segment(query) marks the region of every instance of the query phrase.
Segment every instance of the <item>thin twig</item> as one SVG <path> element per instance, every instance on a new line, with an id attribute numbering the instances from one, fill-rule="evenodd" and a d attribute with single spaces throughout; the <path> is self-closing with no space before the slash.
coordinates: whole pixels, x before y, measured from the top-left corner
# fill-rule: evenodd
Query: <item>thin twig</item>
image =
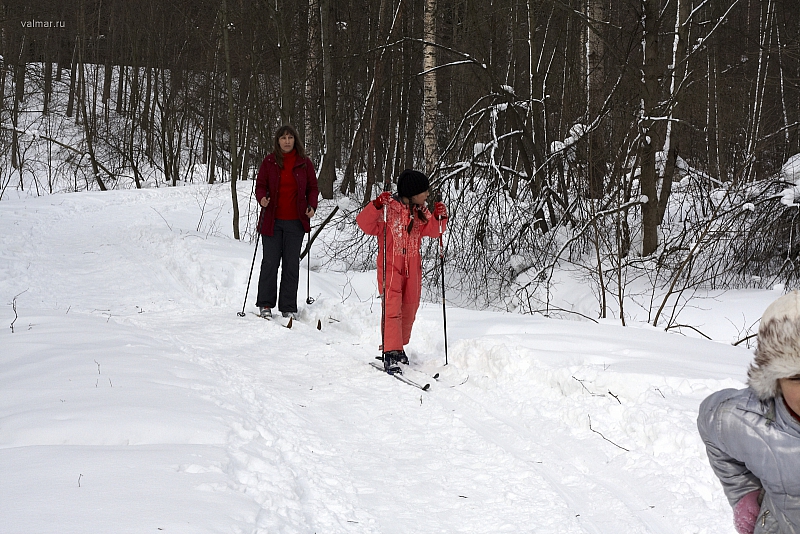
<path id="1" fill-rule="evenodd" d="M 26 289 L 26 290 L 20 293 L 13 297 L 12 302 L 12 307 L 15 317 L 15 319 L 10 323 L 11 332 L 14 333 L 14 325 L 18 318 L 18 316 L 16 304 L 16 299 L 21 295 L 28 291 L 28 289 Z"/>
<path id="2" fill-rule="evenodd" d="M 15 319 L 11 322 L 10 326 L 12 334 L 14 333 L 14 325 L 18 318 L 17 310 L 16 305 L 16 299 L 15 297 L 12 301 L 12 307 L 15 317 Z"/>
<path id="3" fill-rule="evenodd" d="M 164 221 L 167 225 L 170 230 L 170 231 L 174 231 L 169 223 L 160 212 L 153 207 L 151 205 L 151 209 L 153 209 Z"/>
<path id="4" fill-rule="evenodd" d="M 591 391 L 584 385 L 583 380 L 579 379 L 574 376 L 572 376 L 572 378 L 580 383 L 584 390 L 590 394 L 592 396 L 606 396 L 602 394 L 596 394 Z"/>
<path id="5" fill-rule="evenodd" d="M 731 344 L 734 346 L 737 346 L 742 343 L 758 336 L 758 334 L 756 333 L 745 337 Z"/>
<path id="6" fill-rule="evenodd" d="M 591 418 L 587 413 L 587 415 L 589 422 L 589 427 L 591 431 L 596 433 L 602 437 L 605 440 L 619 448 L 627 452 L 631 452 L 629 450 L 615 443 L 604 436 L 603 434 L 596 430 L 592 428 L 591 422 Z"/>
<path id="7" fill-rule="evenodd" d="M 709 340 L 712 340 L 712 338 L 705 334 L 703 332 L 696 328 L 690 325 L 680 324 L 675 324 L 669 326 L 665 328 L 665 331 L 669 331 L 670 329 L 677 328 L 687 328 L 692 330 L 703 336 L 705 338 Z"/>
<path id="8" fill-rule="evenodd" d="M 539 313 L 544 316 L 549 317 L 548 313 L 551 311 L 562 312 L 576 315 L 593 322 L 597 324 L 600 322 L 596 319 L 576 311 L 562 308 L 556 306 L 550 305 L 547 309 L 543 310 L 539 309 L 535 310 L 531 310 L 531 314 L 535 313 Z"/>

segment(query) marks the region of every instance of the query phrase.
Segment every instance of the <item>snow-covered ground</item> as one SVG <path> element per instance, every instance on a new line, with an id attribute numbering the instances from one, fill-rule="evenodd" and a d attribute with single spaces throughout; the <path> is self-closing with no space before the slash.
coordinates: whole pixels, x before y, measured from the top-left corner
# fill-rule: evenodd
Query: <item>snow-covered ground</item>
<path id="1" fill-rule="evenodd" d="M 253 316 L 240 317 L 254 245 L 229 238 L 228 185 L 11 198 L 0 202 L 0 529 L 4 533 L 404 533 L 734 533 L 730 508 L 709 466 L 694 424 L 699 401 L 722 387 L 743 387 L 750 350 L 728 344 L 742 325 L 752 324 L 779 292 L 749 290 L 724 294 L 702 305 L 702 325 L 725 341 L 714 342 L 651 329 L 448 308 L 449 365 L 444 367 L 441 304 L 423 304 L 409 351 L 413 364 L 426 373 L 442 373 L 427 393 L 408 386 L 367 366 L 378 351 L 380 314 L 374 272 L 326 273 L 323 258 L 313 258 L 310 286 L 315 303 L 305 305 L 306 263 L 301 271 L 300 317 L 291 330 Z M 258 265 L 246 309 L 253 312 Z M 209 199 L 202 220 L 199 198 Z"/>

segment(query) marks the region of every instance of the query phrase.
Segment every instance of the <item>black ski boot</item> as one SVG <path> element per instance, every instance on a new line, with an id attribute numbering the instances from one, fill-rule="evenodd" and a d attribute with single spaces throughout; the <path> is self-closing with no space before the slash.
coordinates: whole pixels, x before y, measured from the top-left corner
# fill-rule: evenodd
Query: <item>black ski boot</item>
<path id="1" fill-rule="evenodd" d="M 398 364 L 408 364 L 408 359 L 404 351 L 400 350 L 400 351 L 395 350 L 383 353 L 384 370 L 391 375 L 397 373 L 402 374 L 402 370 Z"/>

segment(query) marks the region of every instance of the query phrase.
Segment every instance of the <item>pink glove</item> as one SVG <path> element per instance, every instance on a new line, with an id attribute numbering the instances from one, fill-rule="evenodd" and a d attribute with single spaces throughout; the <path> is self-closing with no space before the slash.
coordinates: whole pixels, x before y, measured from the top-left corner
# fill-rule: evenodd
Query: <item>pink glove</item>
<path id="1" fill-rule="evenodd" d="M 391 193 L 387 191 L 383 191 L 376 199 L 374 199 L 372 203 L 375 208 L 379 210 L 389 203 L 391 199 Z"/>
<path id="2" fill-rule="evenodd" d="M 434 205 L 433 217 L 437 220 L 447 219 L 447 210 L 445 204 L 441 202 L 436 202 Z"/>
<path id="3" fill-rule="evenodd" d="M 760 510 L 760 506 L 758 502 L 760 491 L 756 490 L 749 493 L 739 500 L 734 507 L 733 512 L 735 529 L 740 534 L 753 534 L 755 526 Z"/>

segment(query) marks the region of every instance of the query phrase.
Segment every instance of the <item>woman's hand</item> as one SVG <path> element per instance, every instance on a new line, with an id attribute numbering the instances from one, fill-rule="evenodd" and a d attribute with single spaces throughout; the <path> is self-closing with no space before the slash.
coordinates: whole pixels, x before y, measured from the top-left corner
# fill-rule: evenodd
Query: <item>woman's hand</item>
<path id="1" fill-rule="evenodd" d="M 315 213 L 315 210 L 310 206 L 308 206 L 306 211 L 305 213 L 306 215 L 309 219 L 313 217 Z"/>
<path id="2" fill-rule="evenodd" d="M 267 204 L 268 206 L 270 200 L 269 197 L 263 197 L 260 201 L 260 205 L 263 207 L 267 207 Z"/>

